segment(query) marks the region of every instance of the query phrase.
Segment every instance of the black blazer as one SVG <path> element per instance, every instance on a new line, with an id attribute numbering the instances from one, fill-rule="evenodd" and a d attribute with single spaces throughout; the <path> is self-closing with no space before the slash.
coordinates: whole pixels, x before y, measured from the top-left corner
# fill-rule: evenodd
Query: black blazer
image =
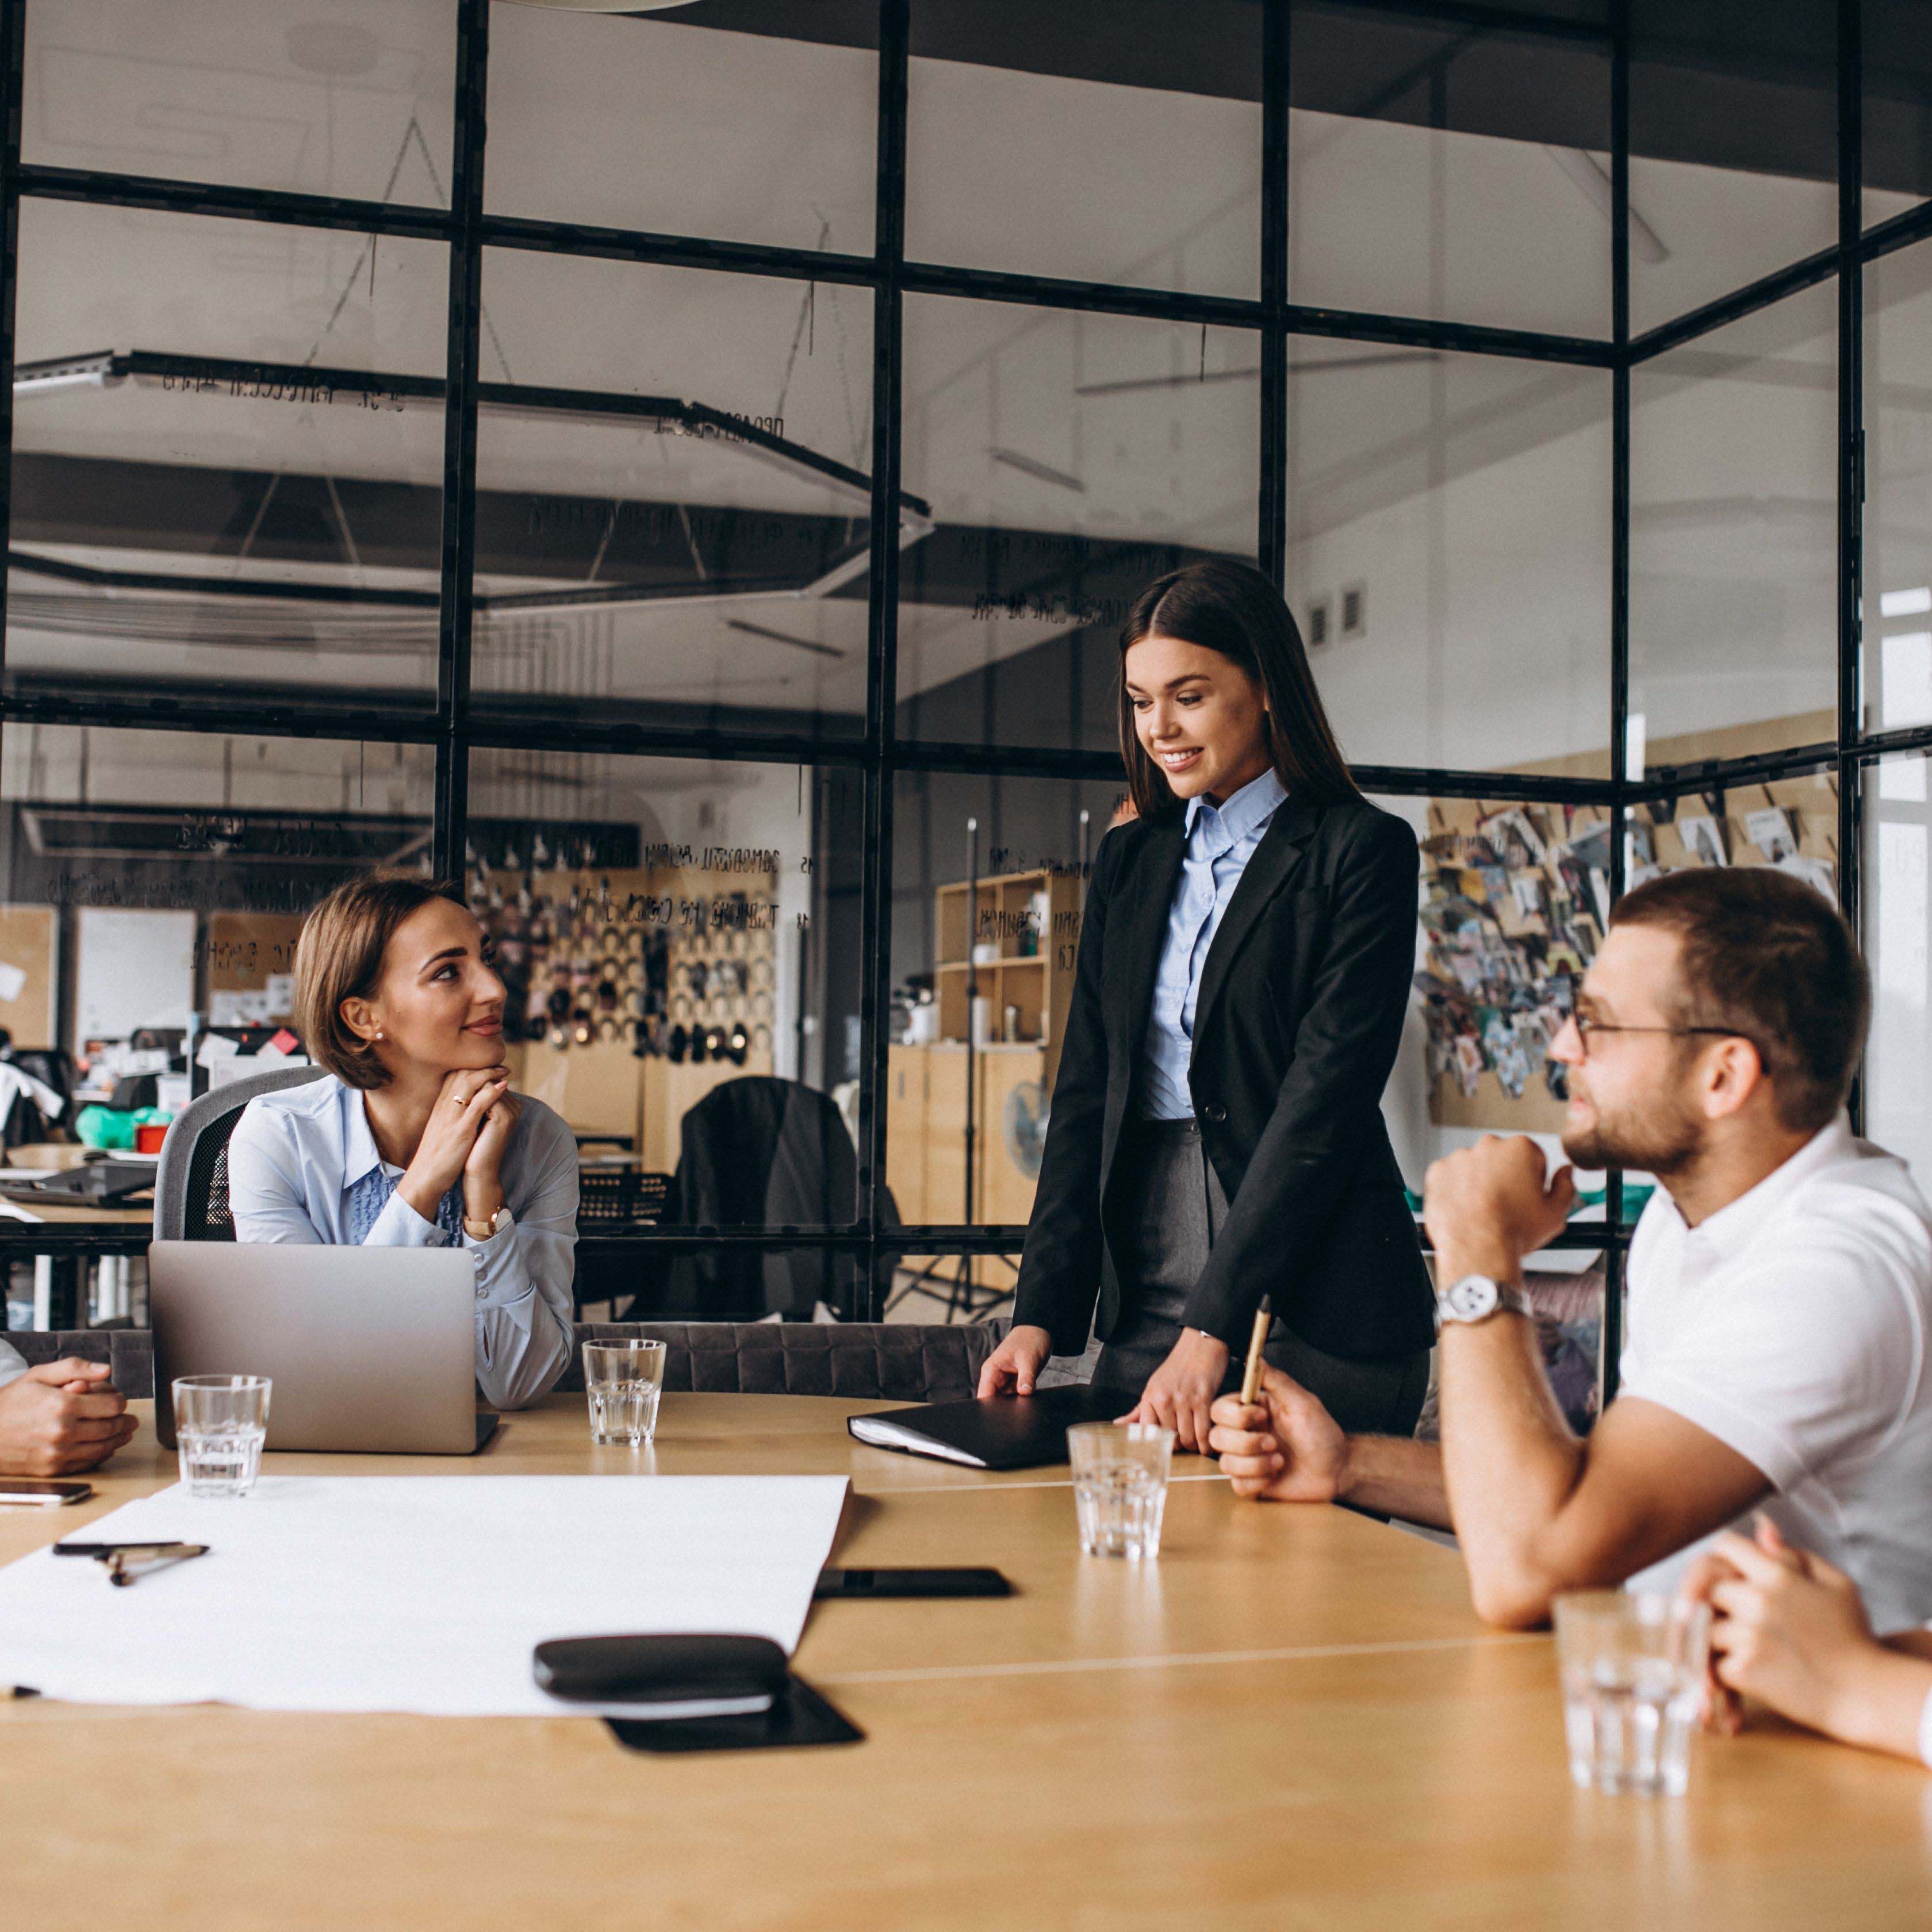
<path id="1" fill-rule="evenodd" d="M 1216 932 L 1202 973 L 1189 1080 L 1204 1142 L 1230 1204 L 1208 1263 L 1188 1299 L 1184 1320 L 1244 1349 L 1261 1297 L 1302 1340 L 1352 1360 L 1388 1360 L 1427 1347 L 1432 1338 L 1430 1286 L 1379 1103 L 1399 1047 L 1414 966 L 1419 864 L 1416 839 L 1406 823 L 1361 800 L 1322 805 L 1282 804 L 1246 866 Z M 1119 1318 L 1122 1297 L 1106 1236 L 1107 1198 L 1123 1126 L 1137 1112 L 1151 997 L 1184 854 L 1185 824 L 1179 808 L 1112 830 L 1096 854 L 1084 914 L 1071 1001 L 1039 1185 L 1020 1268 L 1014 1321 L 1048 1329 L 1055 1353 L 1081 1352 L 1099 1296 L 1098 1334 L 1107 1340 Z"/>

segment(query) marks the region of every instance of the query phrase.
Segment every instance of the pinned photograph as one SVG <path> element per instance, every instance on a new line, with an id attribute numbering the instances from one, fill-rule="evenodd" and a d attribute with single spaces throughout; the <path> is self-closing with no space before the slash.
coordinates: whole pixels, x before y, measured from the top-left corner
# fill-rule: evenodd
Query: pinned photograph
<path id="1" fill-rule="evenodd" d="M 1455 1065 L 1459 1087 L 1466 1099 L 1475 1097 L 1484 1066 L 1482 1052 L 1475 1038 L 1466 1034 L 1457 1036 L 1454 1048 Z"/>
<path id="2" fill-rule="evenodd" d="M 1816 890 L 1835 908 L 1838 904 L 1834 866 L 1828 861 L 1792 854 L 1774 861 L 1775 868 L 1801 879 Z"/>
<path id="3" fill-rule="evenodd" d="M 1730 863 L 1724 834 L 1719 821 L 1707 814 L 1682 816 L 1678 821 L 1678 829 L 1688 854 L 1700 865 L 1722 867 Z"/>
<path id="4" fill-rule="evenodd" d="M 1747 836 L 1772 864 L 1797 856 L 1799 839 L 1791 814 L 1780 808 L 1764 808 L 1748 813 L 1744 821 Z"/>
<path id="5" fill-rule="evenodd" d="M 1504 863 L 1514 870 L 1543 863 L 1547 848 L 1528 813 L 1519 808 L 1499 812 L 1482 821 L 1478 830 L 1497 850 Z"/>

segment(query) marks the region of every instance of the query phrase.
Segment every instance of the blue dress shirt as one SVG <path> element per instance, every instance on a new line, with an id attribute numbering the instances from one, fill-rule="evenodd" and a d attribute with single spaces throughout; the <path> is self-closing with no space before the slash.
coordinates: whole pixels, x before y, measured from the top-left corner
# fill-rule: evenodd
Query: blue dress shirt
<path id="1" fill-rule="evenodd" d="M 514 1225 L 481 1242 L 422 1216 L 392 1186 L 401 1173 L 381 1160 L 358 1090 L 330 1076 L 255 1097 L 244 1108 L 228 1144 L 230 1198 L 238 1241 L 395 1246 L 458 1245 L 472 1253 L 476 1266 L 476 1378 L 487 1400 L 499 1409 L 520 1408 L 548 1391 L 569 1364 L 572 1347 L 574 1252 L 579 1188 L 576 1144 L 571 1129 L 549 1108 L 524 1096 L 502 1154 L 500 1181 Z M 358 1241 L 354 1229 L 365 1180 L 380 1172 L 390 1186 L 387 1199 Z"/>
<path id="2" fill-rule="evenodd" d="M 1186 843 L 1180 879 L 1172 905 L 1144 1040 L 1141 1112 L 1144 1118 L 1187 1120 L 1195 1115 L 1188 1077 L 1200 980 L 1215 933 L 1244 870 L 1287 794 L 1271 769 L 1234 794 L 1218 808 L 1199 796 L 1187 802 Z"/>

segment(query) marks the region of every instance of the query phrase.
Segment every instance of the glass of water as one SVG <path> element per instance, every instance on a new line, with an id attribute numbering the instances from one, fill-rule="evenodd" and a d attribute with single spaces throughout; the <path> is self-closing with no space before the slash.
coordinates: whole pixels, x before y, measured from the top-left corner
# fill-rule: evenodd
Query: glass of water
<path id="1" fill-rule="evenodd" d="M 584 1374 L 592 1437 L 596 1444 L 639 1447 L 652 1442 L 665 1369 L 666 1344 L 657 1340 L 626 1340 L 584 1343 Z"/>
<path id="2" fill-rule="evenodd" d="M 268 1378 L 242 1375 L 203 1375 L 176 1378 L 171 1384 L 181 1480 L 194 1497 L 238 1498 L 246 1496 L 256 1481 L 269 1412 L 272 1384 Z"/>
<path id="3" fill-rule="evenodd" d="M 1681 1795 L 1687 1786 L 1690 1742 L 1701 1698 L 1708 1652 L 1709 1607 L 1659 1593 L 1605 1591 L 1560 1594 L 1555 1600 L 1555 1620 L 1570 1772 L 1579 1786 L 1612 1792 Z"/>
<path id="4" fill-rule="evenodd" d="M 1150 1559 L 1158 1556 L 1174 1438 L 1173 1430 L 1154 1424 L 1102 1422 L 1075 1425 L 1066 1432 L 1082 1549 L 1088 1554 Z"/>

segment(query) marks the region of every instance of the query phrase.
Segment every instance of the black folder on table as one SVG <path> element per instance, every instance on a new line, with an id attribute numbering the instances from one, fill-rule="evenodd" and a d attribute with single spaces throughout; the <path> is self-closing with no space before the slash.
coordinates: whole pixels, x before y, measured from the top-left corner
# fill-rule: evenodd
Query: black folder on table
<path id="1" fill-rule="evenodd" d="M 1114 1419 L 1133 1406 L 1132 1399 L 1117 1389 L 1099 1390 L 1082 1384 L 1046 1390 L 1030 1396 L 974 1399 L 880 1412 L 848 1418 L 848 1431 L 861 1442 L 991 1470 L 1016 1469 L 1066 1462 L 1066 1430 L 1074 1424 Z"/>

